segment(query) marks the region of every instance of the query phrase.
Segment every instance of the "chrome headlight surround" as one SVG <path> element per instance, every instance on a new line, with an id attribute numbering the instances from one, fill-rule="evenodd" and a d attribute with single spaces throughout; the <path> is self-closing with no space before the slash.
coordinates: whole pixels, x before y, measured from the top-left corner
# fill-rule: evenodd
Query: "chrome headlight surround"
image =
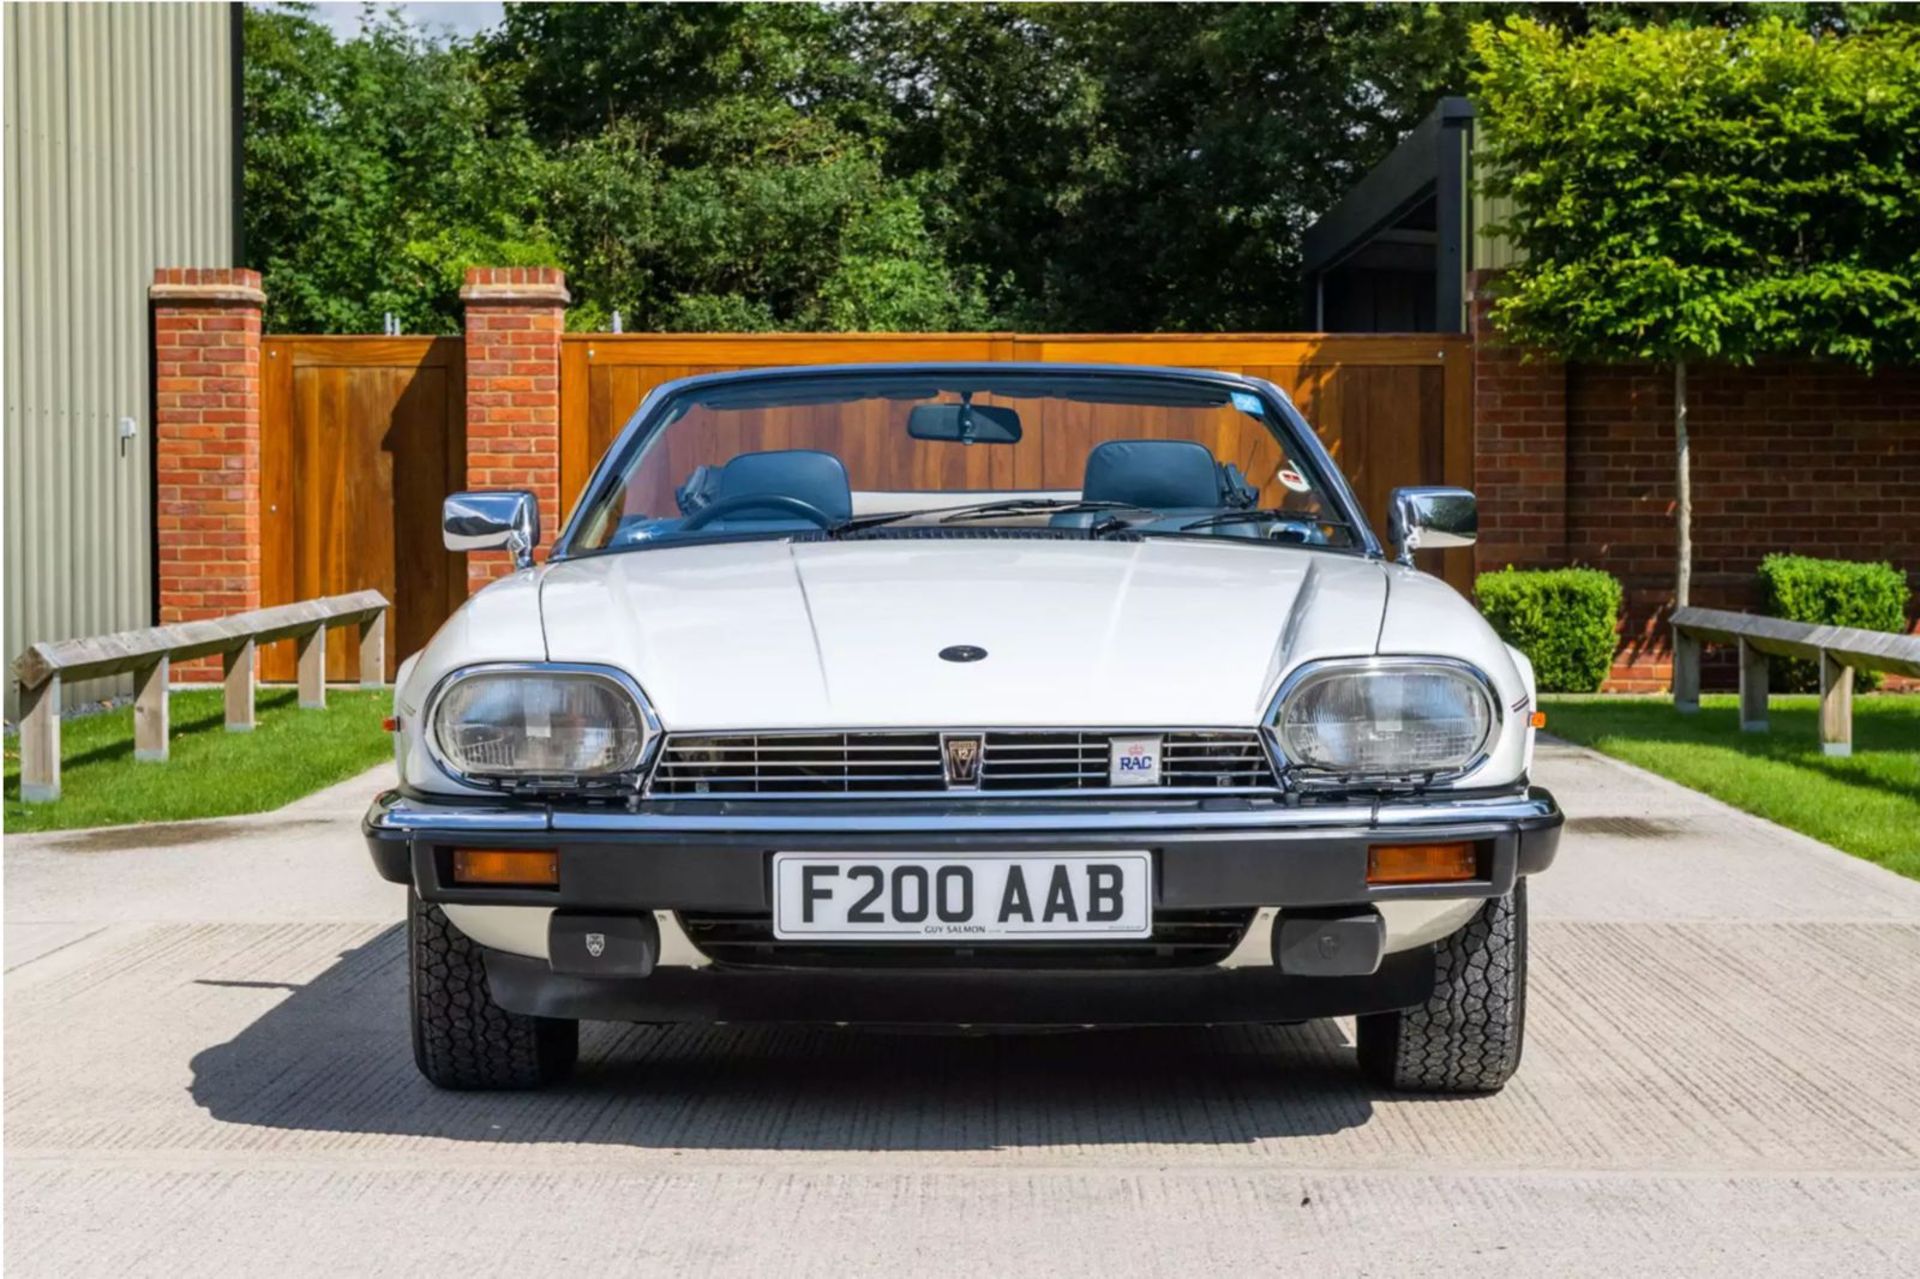
<path id="1" fill-rule="evenodd" d="M 469 787 L 516 792 L 578 792 L 637 791 L 662 739 L 661 726 L 642 690 L 630 676 L 617 668 L 593 664 L 553 662 L 498 662 L 459 667 L 441 678 L 427 698 L 420 722 L 424 746 L 435 763 L 450 779 Z M 476 767 L 468 751 L 443 739 L 443 715 L 453 694 L 478 682 L 544 681 L 583 681 L 618 700 L 613 704 L 632 719 L 626 724 L 608 723 L 609 732 L 631 731 L 636 740 L 607 763 L 587 768 L 563 769 L 516 768 L 504 764 Z"/>
<path id="2" fill-rule="evenodd" d="M 1395 656 L 1320 660 L 1304 664 L 1284 680 L 1269 709 L 1266 726 L 1278 761 L 1285 765 L 1285 776 L 1303 790 L 1362 785 L 1430 785 L 1448 782 L 1470 774 L 1488 759 L 1499 739 L 1502 726 L 1501 702 L 1489 677 L 1477 667 L 1458 658 Z M 1478 710 L 1484 725 L 1470 749 L 1461 749 L 1429 761 L 1400 761 L 1396 767 L 1342 767 L 1289 736 L 1288 715 L 1300 699 L 1339 680 L 1357 678 L 1368 682 L 1409 675 L 1439 676 L 1453 683 L 1473 700 L 1467 705 Z"/>

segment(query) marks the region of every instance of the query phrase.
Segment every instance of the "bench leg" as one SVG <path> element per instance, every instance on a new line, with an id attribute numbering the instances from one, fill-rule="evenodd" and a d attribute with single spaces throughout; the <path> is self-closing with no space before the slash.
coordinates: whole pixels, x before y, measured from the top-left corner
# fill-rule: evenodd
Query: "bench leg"
<path id="1" fill-rule="evenodd" d="M 1739 644 L 1739 681 L 1741 724 L 1742 731 L 1763 733 L 1768 731 L 1769 658 L 1767 654 L 1752 647 L 1743 639 Z"/>
<path id="2" fill-rule="evenodd" d="M 250 732 L 255 728 L 254 677 L 256 644 L 250 640 L 238 648 L 222 654 L 225 692 L 225 726 L 228 732 Z"/>
<path id="3" fill-rule="evenodd" d="M 361 688 L 379 688 L 385 684 L 385 638 L 386 620 L 385 613 L 381 612 L 359 625 L 359 650 L 360 684 Z"/>
<path id="4" fill-rule="evenodd" d="M 163 656 L 155 665 L 135 672 L 135 760 L 143 762 L 164 762 L 168 759 L 170 719 L 168 688 L 170 673 L 170 660 Z"/>
<path id="5" fill-rule="evenodd" d="M 1685 715 L 1699 712 L 1701 647 L 1699 640 L 1676 629 L 1673 634 L 1673 691 L 1676 710 Z"/>
<path id="6" fill-rule="evenodd" d="M 1851 670 L 1823 651 L 1820 661 L 1820 738 L 1823 754 L 1838 757 L 1851 756 L 1851 721 L 1853 682 Z"/>
<path id="7" fill-rule="evenodd" d="M 20 713 L 21 799 L 27 803 L 53 802 L 61 797 L 61 678 L 55 674 L 35 688 L 20 687 L 19 692 Z"/>
<path id="8" fill-rule="evenodd" d="M 324 709 L 326 702 L 326 628 L 320 625 L 311 632 L 296 639 L 298 659 L 298 706 L 303 709 Z"/>

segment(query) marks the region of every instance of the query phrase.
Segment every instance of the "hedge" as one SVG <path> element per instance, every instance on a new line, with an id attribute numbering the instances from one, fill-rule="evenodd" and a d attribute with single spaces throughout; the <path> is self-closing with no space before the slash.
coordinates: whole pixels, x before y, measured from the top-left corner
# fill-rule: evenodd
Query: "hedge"
<path id="1" fill-rule="evenodd" d="M 1768 615 L 1796 621 L 1904 634 L 1909 590 L 1904 574 L 1889 563 L 1830 560 L 1778 553 L 1765 556 L 1758 569 L 1763 595 L 1763 611 Z M 1784 691 L 1812 691 L 1818 688 L 1818 671 L 1816 663 L 1794 660 L 1774 663 L 1773 682 Z M 1855 672 L 1856 689 L 1863 691 L 1876 687 L 1883 677 L 1877 673 Z"/>
<path id="2" fill-rule="evenodd" d="M 1596 692 L 1610 671 L 1623 595 L 1620 581 L 1601 570 L 1581 568 L 1522 570 L 1511 568 L 1478 576 L 1473 589 L 1477 605 L 1498 634 L 1508 643 L 1524 652 L 1534 665 L 1538 689 L 1543 692 Z"/>

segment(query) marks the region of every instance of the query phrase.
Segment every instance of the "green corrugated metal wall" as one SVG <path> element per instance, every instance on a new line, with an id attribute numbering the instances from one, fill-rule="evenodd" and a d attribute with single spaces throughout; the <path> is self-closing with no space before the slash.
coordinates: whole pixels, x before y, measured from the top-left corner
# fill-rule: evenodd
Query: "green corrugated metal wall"
<path id="1" fill-rule="evenodd" d="M 236 249 L 232 7 L 226 4 L 34 4 L 5 5 L 5 659 L 9 661 L 29 643 L 152 624 L 148 285 L 155 266 L 231 266 Z M 68 702 L 116 691 L 111 680 L 68 691 Z M 134 418 L 138 433 L 123 450 L 116 432 L 122 416 Z M 9 680 L 6 707 L 12 716 L 16 699 Z"/>
<path id="2" fill-rule="evenodd" d="M 1474 169 L 1470 155 L 1469 168 L 1472 205 L 1469 225 L 1473 228 L 1473 242 L 1470 254 L 1471 270 L 1505 269 L 1516 265 L 1522 256 L 1520 250 L 1506 237 L 1489 234 L 1485 228 L 1503 221 L 1512 215 L 1511 198 L 1490 196 L 1479 189 L 1478 180 L 1482 175 Z M 1476 120 L 1472 134 L 1472 144 L 1475 149 L 1479 147 L 1486 124 L 1483 120 Z"/>

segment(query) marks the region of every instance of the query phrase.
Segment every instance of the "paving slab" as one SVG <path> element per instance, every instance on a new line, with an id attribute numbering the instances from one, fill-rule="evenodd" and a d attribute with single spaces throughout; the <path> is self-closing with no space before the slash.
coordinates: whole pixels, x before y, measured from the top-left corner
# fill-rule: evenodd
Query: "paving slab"
<path id="1" fill-rule="evenodd" d="M 577 1078 L 534 1096 L 439 1094 L 414 1074 L 404 1031 L 403 892 L 372 877 L 356 825 L 378 773 L 276 814 L 115 836 L 39 835 L 6 840 L 6 1263 L 11 1274 L 629 1273 L 646 1266 L 683 1274 L 1190 1274 L 1226 1267 L 1322 1274 L 1911 1273 L 1920 1230 L 1920 886 L 1577 747 L 1544 744 L 1536 773 L 1575 818 L 1556 867 L 1532 883 L 1534 961 L 1526 1058 L 1516 1082 L 1491 1099 L 1396 1099 L 1359 1083 L 1348 1021 L 1277 1027 L 975 1037 L 799 1029 L 588 1026 Z"/>

